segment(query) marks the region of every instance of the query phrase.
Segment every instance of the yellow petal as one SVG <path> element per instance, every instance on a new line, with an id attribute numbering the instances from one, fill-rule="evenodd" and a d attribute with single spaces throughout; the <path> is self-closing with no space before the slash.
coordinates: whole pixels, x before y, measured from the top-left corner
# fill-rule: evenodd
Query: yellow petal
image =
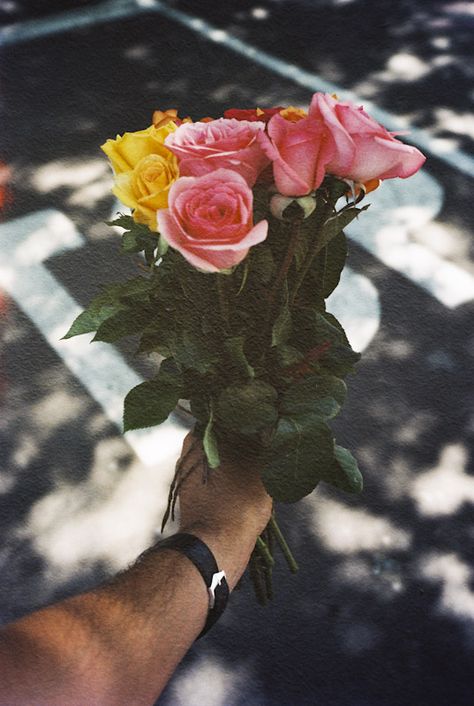
<path id="1" fill-rule="evenodd" d="M 163 208 L 167 208 L 168 204 L 168 199 L 169 187 L 166 189 L 154 194 L 149 195 L 140 199 L 138 203 L 140 207 L 149 208 L 155 211 Z"/>
<path id="2" fill-rule="evenodd" d="M 161 127 L 156 129 L 153 125 L 144 130 L 133 132 L 127 132 L 122 136 L 118 136 L 115 140 L 109 139 L 101 148 L 106 153 L 110 160 L 116 174 L 133 169 L 140 160 L 149 155 L 158 153 L 164 156 L 169 155 L 170 151 L 164 146 L 164 141 L 169 134 L 178 128 L 172 121 Z"/>
<path id="3" fill-rule="evenodd" d="M 131 167 L 123 157 L 119 153 L 116 148 L 116 144 L 117 140 L 108 139 L 101 147 L 102 151 L 107 155 L 112 165 L 113 169 L 116 174 L 129 170 Z"/>
<path id="4" fill-rule="evenodd" d="M 156 210 L 138 204 L 133 214 L 134 222 L 145 224 L 153 231 L 157 231 L 157 221 Z"/>
<path id="5" fill-rule="evenodd" d="M 133 172 L 129 171 L 115 176 L 115 183 L 112 190 L 114 194 L 122 203 L 130 208 L 136 208 L 137 199 L 132 188 L 132 178 Z"/>

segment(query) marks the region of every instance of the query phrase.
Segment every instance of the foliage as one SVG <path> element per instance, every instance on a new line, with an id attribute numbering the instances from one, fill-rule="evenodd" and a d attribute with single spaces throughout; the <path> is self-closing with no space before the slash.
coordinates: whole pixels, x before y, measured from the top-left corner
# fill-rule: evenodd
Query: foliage
<path id="1" fill-rule="evenodd" d="M 122 252 L 142 259 L 142 274 L 125 282 L 105 286 L 73 323 L 64 338 L 95 332 L 94 340 L 113 343 L 125 336 L 135 336 L 139 355 L 156 353 L 165 358 L 156 376 L 131 390 L 124 401 L 124 431 L 162 424 L 182 397 L 189 400 L 211 469 L 220 464 L 219 448 L 223 438 L 258 446 L 264 459 L 262 478 L 267 489 L 274 499 L 291 503 L 310 493 L 321 480 L 347 492 L 360 492 L 363 478 L 351 453 L 336 444 L 329 424 L 343 408 L 346 392 L 345 376 L 353 372 L 360 355 L 353 351 L 339 322 L 326 309 L 325 301 L 338 284 L 347 256 L 347 243 L 342 229 L 363 210 L 350 204 L 337 211 L 336 206 L 348 185 L 328 176 L 315 195 L 316 209 L 304 220 L 297 208 L 287 208 L 284 221 L 270 216 L 268 187 L 259 186 L 254 189 L 254 221 L 267 217 L 270 232 L 265 242 L 252 248 L 243 262 L 225 275 L 201 272 L 189 265 L 180 254 L 168 248 L 159 235 L 133 220 L 131 216 L 120 215 L 111 225 L 122 227 Z"/>

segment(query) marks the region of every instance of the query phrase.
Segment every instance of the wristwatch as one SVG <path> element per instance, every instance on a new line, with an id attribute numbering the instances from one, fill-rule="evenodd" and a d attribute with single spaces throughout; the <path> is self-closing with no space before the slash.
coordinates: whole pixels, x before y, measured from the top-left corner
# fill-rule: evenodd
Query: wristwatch
<path id="1" fill-rule="evenodd" d="M 153 548 L 157 550 L 171 549 L 185 555 L 196 567 L 203 578 L 207 588 L 209 599 L 209 609 L 207 619 L 204 627 L 197 639 L 201 638 L 214 624 L 222 614 L 228 602 L 229 590 L 224 571 L 220 570 L 213 554 L 207 545 L 196 536 L 186 533 L 178 533 L 159 541 Z"/>

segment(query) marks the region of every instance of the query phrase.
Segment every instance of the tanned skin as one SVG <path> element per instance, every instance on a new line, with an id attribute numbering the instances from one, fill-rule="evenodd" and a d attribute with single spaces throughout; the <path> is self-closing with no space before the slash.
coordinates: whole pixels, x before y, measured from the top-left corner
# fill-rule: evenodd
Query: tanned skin
<path id="1" fill-rule="evenodd" d="M 154 551 L 150 549 L 131 567 L 97 588 L 37 611 L 0 629 L 0 706 L 152 706 L 175 669 L 204 626 L 208 611 L 208 595 L 203 579 L 189 559 L 173 550 Z M 180 531 L 195 534 L 211 548 L 220 569 L 225 570 L 229 587 L 233 589 L 244 571 L 257 538 L 271 516 L 271 500 L 264 489 L 255 464 L 225 458 L 220 467 L 211 473 L 205 484 L 200 472 L 193 472 L 185 480 L 179 494 L 180 508 Z M 189 468 L 197 462 L 202 451 L 199 443 L 189 434 L 183 445 L 184 464 Z"/>

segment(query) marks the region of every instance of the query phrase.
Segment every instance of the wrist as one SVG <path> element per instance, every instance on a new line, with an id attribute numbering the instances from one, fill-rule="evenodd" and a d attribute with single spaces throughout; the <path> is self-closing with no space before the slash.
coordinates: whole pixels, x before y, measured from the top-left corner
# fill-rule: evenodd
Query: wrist
<path id="1" fill-rule="evenodd" d="M 230 526 L 213 525 L 201 522 L 196 522 L 179 527 L 179 531 L 191 534 L 205 542 L 213 554 L 220 570 L 225 571 L 229 588 L 233 589 L 244 572 L 255 544 L 257 536 L 255 532 L 246 530 L 242 527 L 237 529 Z"/>

